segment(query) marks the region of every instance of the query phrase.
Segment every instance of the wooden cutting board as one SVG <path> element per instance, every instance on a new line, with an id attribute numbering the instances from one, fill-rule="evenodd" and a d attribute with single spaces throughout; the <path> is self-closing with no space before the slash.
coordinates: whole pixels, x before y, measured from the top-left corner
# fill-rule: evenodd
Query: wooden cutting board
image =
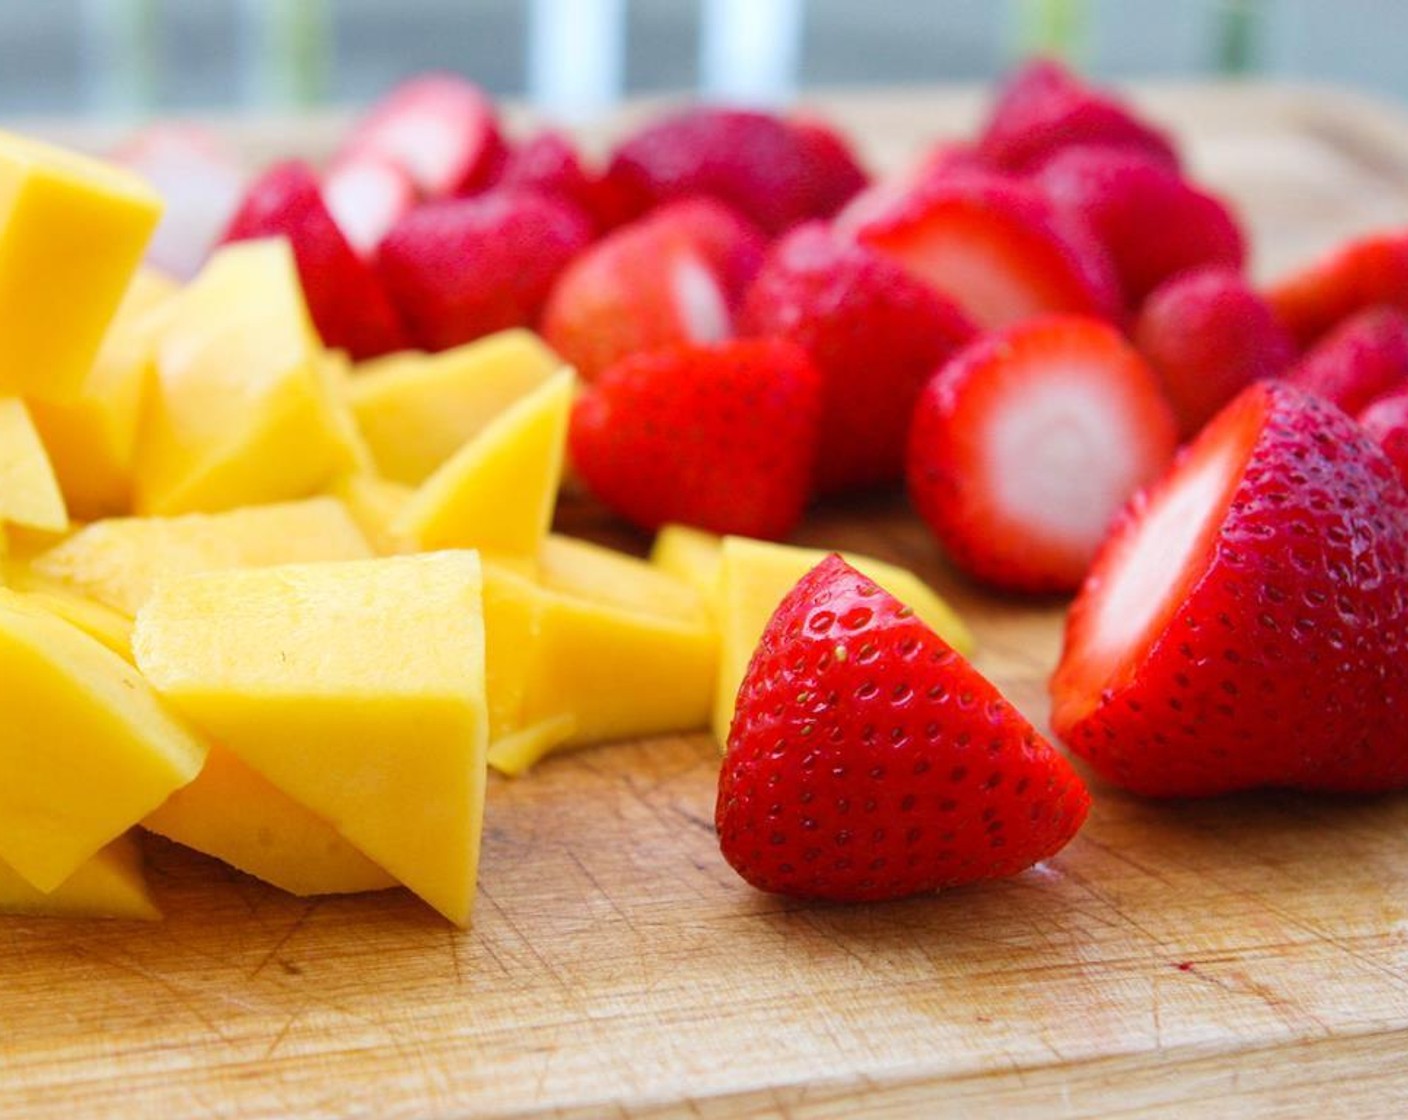
<path id="1" fill-rule="evenodd" d="M 1408 1111 L 1408 797 L 1352 802 L 1274 795 L 1181 805 L 1147 804 L 1101 786 L 1087 828 L 1057 860 L 1009 881 L 896 904 L 847 909 L 790 902 L 753 893 L 721 863 L 711 826 L 717 752 L 704 735 L 610 746 L 548 761 L 526 780 L 492 780 L 475 928 L 458 933 L 404 894 L 300 901 L 156 840 L 149 845 L 155 891 L 169 918 L 159 926 L 0 919 L 0 1116 L 695 1116 L 1396 1116 Z M 1145 107 L 1181 132 L 1195 170 L 1247 208 L 1263 274 L 1304 258 L 1350 232 L 1408 220 L 1408 120 L 1386 107 L 1335 93 L 1258 87 L 1146 91 Z M 914 566 L 965 611 L 982 641 L 979 664 L 1037 721 L 1046 715 L 1044 680 L 1059 650 L 1061 607 L 992 600 L 957 582 L 922 529 L 899 504 L 827 510 L 800 534 L 806 542 L 866 551 Z M 828 102 L 881 164 L 894 164 L 932 135 L 969 129 L 980 101 L 969 93 L 916 92 Z M 563 527 L 641 549 L 597 511 L 579 505 L 563 510 Z M 272 148 L 317 136 L 255 130 L 254 140 Z"/>

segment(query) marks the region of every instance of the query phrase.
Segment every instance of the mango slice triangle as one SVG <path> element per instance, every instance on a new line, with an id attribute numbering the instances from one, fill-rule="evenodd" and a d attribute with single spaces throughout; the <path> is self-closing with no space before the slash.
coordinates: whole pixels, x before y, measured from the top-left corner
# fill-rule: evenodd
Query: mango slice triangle
<path id="1" fill-rule="evenodd" d="M 0 521 L 52 532 L 62 531 L 68 527 L 68 513 L 55 473 L 26 405 L 17 398 L 0 398 Z"/>
<path id="2" fill-rule="evenodd" d="M 151 897 L 145 880 L 140 848 L 130 834 L 124 834 L 97 852 L 54 889 L 46 893 L 35 888 L 11 868 L 0 862 L 0 913 L 31 916 L 157 920 L 162 916 Z"/>

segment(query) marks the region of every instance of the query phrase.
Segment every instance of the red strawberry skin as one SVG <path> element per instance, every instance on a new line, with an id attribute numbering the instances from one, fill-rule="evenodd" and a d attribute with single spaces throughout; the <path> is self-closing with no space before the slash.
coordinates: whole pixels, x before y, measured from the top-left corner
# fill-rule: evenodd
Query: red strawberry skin
<path id="1" fill-rule="evenodd" d="M 748 110 L 699 107 L 660 117 L 624 140 L 614 151 L 605 176 L 639 214 L 665 201 L 693 196 L 713 197 L 733 208 L 769 234 L 776 234 L 807 219 L 829 217 L 866 182 L 866 176 L 836 133 L 821 134 L 814 122 L 797 127 L 772 114 Z"/>
<path id="2" fill-rule="evenodd" d="M 803 350 L 785 340 L 745 340 L 710 346 L 688 346 L 637 354 L 611 367 L 577 399 L 570 430 L 569 452 L 579 475 L 594 494 L 626 519 L 650 532 L 667 522 L 679 522 L 718 532 L 769 538 L 783 538 L 797 525 L 805 508 L 816 449 L 821 405 L 820 377 Z"/>
<path id="3" fill-rule="evenodd" d="M 1380 791 L 1408 785 L 1408 746 L 1401 721 L 1408 694 L 1408 495 L 1379 449 L 1344 412 L 1283 382 L 1261 382 L 1247 389 L 1205 429 L 1172 472 L 1133 503 L 1103 549 L 1069 615 L 1064 652 L 1051 683 L 1054 731 L 1108 781 L 1157 798 L 1204 796 L 1263 786 L 1346 792 Z M 1161 587 L 1141 586 L 1138 601 L 1156 604 L 1142 631 L 1130 638 L 1100 628 L 1125 625 L 1108 617 L 1139 529 L 1151 520 L 1169 486 L 1210 470 L 1205 522 L 1176 578 Z M 1175 518 L 1185 522 L 1197 512 L 1185 506 Z M 1131 597 L 1114 613 L 1127 619 Z"/>
<path id="4" fill-rule="evenodd" d="M 1175 168 L 1139 149 L 1078 145 L 1057 152 L 1041 166 L 1033 180 L 1058 209 L 1086 223 L 1108 250 L 1121 282 L 1127 305 L 1135 309 L 1163 280 L 1199 266 L 1218 265 L 1240 270 L 1245 262 L 1246 246 L 1240 223 L 1225 203 L 1188 182 Z"/>
<path id="5" fill-rule="evenodd" d="M 1001 694 L 905 606 L 832 554 L 803 578 L 776 608 L 742 682 L 718 788 L 715 820 L 723 856 L 746 881 L 765 892 L 845 902 L 893 899 L 1016 873 L 1057 853 L 1077 832 L 1088 813 L 1089 795 L 1078 775 Z"/>
<path id="6" fill-rule="evenodd" d="M 357 255 L 329 213 L 312 169 L 298 160 L 271 165 L 251 186 L 224 235 L 224 242 L 282 236 L 291 244 L 311 317 L 326 346 L 346 350 L 356 361 L 404 348 L 407 341 L 402 323 L 376 272 Z"/>
<path id="7" fill-rule="evenodd" d="M 1211 266 L 1176 275 L 1154 291 L 1143 304 L 1131 334 L 1136 346 L 1160 376 L 1166 394 L 1178 417 L 1180 437 L 1189 438 L 1241 391 L 1254 381 L 1281 375 L 1295 358 L 1295 344 L 1268 304 L 1240 272 L 1230 268 Z"/>
<path id="8" fill-rule="evenodd" d="M 1359 413 L 1357 418 L 1366 433 L 1380 448 L 1398 472 L 1401 481 L 1408 487 L 1408 386 L 1380 397 Z"/>
<path id="9" fill-rule="evenodd" d="M 1308 348 L 1330 329 L 1357 312 L 1381 303 L 1408 311 L 1408 230 L 1365 236 L 1349 242 L 1310 265 L 1279 280 L 1268 289 L 1268 299 L 1301 348 Z"/>
<path id="10" fill-rule="evenodd" d="M 528 189 L 563 198 L 579 208 L 592 219 L 597 231 L 608 229 L 619 222 L 618 209 L 599 178 L 588 171 L 572 141 L 563 133 L 550 129 L 539 132 L 515 148 L 509 155 L 496 185 L 503 188 Z"/>
<path id="11" fill-rule="evenodd" d="M 591 223 L 571 204 L 531 191 L 497 190 L 472 197 L 422 205 L 398 222 L 380 243 L 377 266 L 418 347 L 436 352 L 506 328 L 535 324 L 557 276 L 592 240 Z"/>
<path id="12" fill-rule="evenodd" d="M 1300 387 L 1330 401 L 1352 415 L 1358 413 L 1378 397 L 1408 383 L 1408 314 L 1391 307 L 1375 306 L 1352 315 L 1323 336 L 1287 373 L 1287 378 Z"/>
<path id="13" fill-rule="evenodd" d="M 977 333 L 969 318 L 955 305 L 883 257 L 814 223 L 796 229 L 779 241 L 749 292 L 740 319 L 744 334 L 787 337 L 804 347 L 822 375 L 824 404 L 815 485 L 822 494 L 861 489 L 898 481 L 903 476 L 905 443 L 917 395 L 934 371 Z"/>

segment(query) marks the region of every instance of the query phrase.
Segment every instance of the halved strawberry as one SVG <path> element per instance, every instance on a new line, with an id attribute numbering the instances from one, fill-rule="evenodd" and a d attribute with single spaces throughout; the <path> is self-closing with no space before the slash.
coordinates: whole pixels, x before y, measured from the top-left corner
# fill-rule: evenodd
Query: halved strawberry
<path id="1" fill-rule="evenodd" d="M 1401 480 L 1408 486 L 1408 386 L 1381 396 L 1358 414 L 1357 419 L 1370 438 L 1376 442 L 1397 471 Z"/>
<path id="2" fill-rule="evenodd" d="M 437 199 L 473 193 L 494 184 L 508 155 L 493 103 L 478 86 L 450 73 L 429 73 L 404 81 L 378 102 L 357 122 L 335 161 L 359 162 L 366 158 L 384 158 L 402 168 L 426 198 Z"/>
<path id="3" fill-rule="evenodd" d="M 373 258 L 377 247 L 390 229 L 416 205 L 417 197 L 415 185 L 399 165 L 383 157 L 368 156 L 355 160 L 344 160 L 334 163 L 324 175 L 322 190 L 327 208 L 353 248 L 364 258 Z"/>
<path id="4" fill-rule="evenodd" d="M 974 147 L 969 143 L 944 140 L 934 144 L 911 165 L 898 172 L 874 181 L 851 197 L 832 219 L 832 224 L 838 231 L 852 233 L 903 208 L 909 196 L 931 181 L 967 174 L 987 175 L 992 172 L 978 158 Z"/>
<path id="5" fill-rule="evenodd" d="M 1243 389 L 1256 380 L 1280 375 L 1295 358 L 1295 344 L 1266 301 L 1237 269 L 1211 266 L 1174 276 L 1146 298 L 1131 334 L 1136 346 L 1158 374 L 1179 421 L 1180 436 L 1189 438 Z"/>
<path id="6" fill-rule="evenodd" d="M 1166 475 L 1133 502 L 1099 555 L 1069 615 L 1062 660 L 1051 681 L 1053 729 L 1109 782 L 1152 796 L 1202 796 L 1261 786 L 1343 791 L 1376 791 L 1408 785 L 1408 743 L 1402 728 L 1408 698 L 1408 495 L 1384 456 L 1355 422 L 1336 408 L 1283 382 L 1262 382 L 1250 387 L 1211 422 Z"/>
<path id="7" fill-rule="evenodd" d="M 587 170 L 576 147 L 564 133 L 548 129 L 539 132 L 514 148 L 509 155 L 498 184 L 503 187 L 534 190 L 561 197 L 577 206 L 592 219 L 598 231 L 608 229 L 620 222 L 620 215 L 598 177 Z"/>
<path id="8" fill-rule="evenodd" d="M 1072 767 L 991 684 L 903 604 L 833 554 L 804 576 L 782 601 L 767 625 L 742 682 L 718 786 L 715 816 L 721 851 L 730 865 L 754 887 L 788 895 L 844 901 L 891 899 L 1016 873 L 1056 854 L 1077 832 L 1089 811 L 1090 795 Z"/>
<path id="9" fill-rule="evenodd" d="M 991 176 L 966 174 L 928 178 L 898 205 L 857 230 L 857 240 L 888 255 L 918 277 L 956 301 L 981 326 L 998 329 L 1045 313 L 1074 313 L 1118 319 L 1123 313 L 1121 290 L 1109 255 L 1084 227 L 1066 220 L 1032 187 Z"/>
<path id="10" fill-rule="evenodd" d="M 278 236 L 286 237 L 291 245 L 311 317 L 326 346 L 345 350 L 357 361 L 404 348 L 406 341 L 403 325 L 375 271 L 354 252 L 326 207 L 314 171 L 299 160 L 272 165 L 253 183 L 223 237 L 232 241 Z"/>
<path id="11" fill-rule="evenodd" d="M 1165 468 L 1176 448 L 1176 423 L 1155 375 L 1115 329 L 1103 322 L 1079 317 L 1049 317 L 985 336 L 965 348 L 934 376 L 919 398 L 909 439 L 907 476 L 911 500 L 956 564 L 978 578 L 1003 588 L 1027 592 L 1066 592 L 1077 588 L 1117 512 L 1132 494 Z"/>
<path id="12" fill-rule="evenodd" d="M 557 276 L 592 240 L 592 228 L 586 217 L 570 203 L 532 191 L 495 190 L 472 197 L 422 204 L 405 217 L 385 236 L 378 251 L 378 268 L 418 347 L 440 351 L 503 329 L 535 324 Z"/>
<path id="13" fill-rule="evenodd" d="M 1036 59 L 1019 69 L 1003 84 L 988 121 L 978 140 L 978 154 L 988 165 L 1003 171 L 1018 173 L 1030 171 L 1060 149 L 1073 144 L 1099 144 L 1133 148 L 1147 153 L 1176 168 L 1179 161 L 1173 144 L 1163 132 L 1139 118 L 1131 109 L 1107 93 L 1091 88 L 1053 59 Z"/>
<path id="14" fill-rule="evenodd" d="M 555 285 L 542 317 L 542 330 L 547 342 L 589 381 L 627 355 L 678 344 L 719 342 L 733 335 L 735 308 L 762 259 L 765 242 L 760 232 L 720 204 L 703 198 L 670 204 L 608 235 L 573 261 Z"/>
<path id="15" fill-rule="evenodd" d="M 1325 334 L 1286 373 L 1287 378 L 1302 388 L 1332 402 L 1351 415 L 1358 413 L 1377 397 L 1408 383 L 1408 314 L 1392 307 L 1376 306 L 1352 315 Z"/>
<path id="16" fill-rule="evenodd" d="M 1377 304 L 1395 306 L 1408 311 L 1408 231 L 1393 231 L 1354 239 L 1307 266 L 1277 281 L 1266 291 L 1273 308 L 1302 348 L 1308 347 L 1331 328 L 1358 311 Z"/>
<path id="17" fill-rule="evenodd" d="M 817 459 L 816 486 L 823 493 L 876 486 L 903 478 L 905 440 L 918 393 L 935 370 L 976 332 L 973 325 L 957 306 L 876 252 L 837 235 L 819 222 L 796 228 L 777 243 L 747 295 L 739 326 L 744 334 L 791 338 L 807 351 L 823 377 L 822 450 Z"/>
<path id="18" fill-rule="evenodd" d="M 803 351 L 793 343 L 773 339 L 729 342 L 714 346 L 684 346 L 634 355 L 607 369 L 577 400 L 570 432 L 570 452 L 577 471 L 589 489 L 626 519 L 651 532 L 670 521 L 720 532 L 768 538 L 787 536 L 800 519 L 808 497 L 820 415 L 820 377 Z"/>

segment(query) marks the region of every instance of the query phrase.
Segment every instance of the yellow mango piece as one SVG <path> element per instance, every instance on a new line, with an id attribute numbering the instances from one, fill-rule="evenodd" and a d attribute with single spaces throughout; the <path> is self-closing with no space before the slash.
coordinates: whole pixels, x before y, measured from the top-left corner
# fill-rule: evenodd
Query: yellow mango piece
<path id="1" fill-rule="evenodd" d="M 291 893 L 302 896 L 379 890 L 397 885 L 395 880 L 348 842 L 331 825 L 288 796 L 230 751 L 213 744 L 199 777 L 173 795 L 142 822 L 147 829 L 216 858 Z"/>
<path id="2" fill-rule="evenodd" d="M 396 532 L 422 549 L 475 548 L 494 554 L 534 555 L 550 528 L 562 475 L 575 380 L 575 373 L 566 367 L 502 412 L 427 479 L 407 504 L 396 523 Z"/>
<path id="3" fill-rule="evenodd" d="M 88 520 L 131 512 L 132 499 L 132 468 L 141 413 L 153 372 L 155 342 L 162 319 L 162 309 L 178 290 L 174 282 L 153 271 L 144 268 L 135 274 L 108 330 L 93 365 L 71 400 L 60 402 L 34 399 L 30 404 L 34 422 L 48 452 L 69 509 L 74 516 Z"/>
<path id="4" fill-rule="evenodd" d="M 338 350 L 324 351 L 318 364 L 318 379 L 334 440 L 340 446 L 339 456 L 344 462 L 343 471 L 354 474 L 370 474 L 375 472 L 375 465 L 370 448 L 358 425 L 350 403 L 351 361 L 345 352 Z"/>
<path id="5" fill-rule="evenodd" d="M 726 743 L 740 685 L 753 652 L 778 604 L 799 579 L 829 554 L 824 550 L 798 547 L 736 536 L 722 538 L 719 561 L 717 612 L 720 628 L 720 669 L 713 709 L 712 730 L 721 745 Z M 970 654 L 975 646 L 971 632 L 943 599 L 907 569 L 870 557 L 842 552 L 843 559 L 909 607 L 924 622 L 961 653 Z"/>
<path id="6" fill-rule="evenodd" d="M 145 881 L 140 848 L 130 834 L 124 834 L 97 852 L 50 892 L 40 891 L 4 863 L 0 863 L 0 913 L 33 916 L 158 920 L 162 916 L 152 900 Z"/>
<path id="7" fill-rule="evenodd" d="M 132 618 L 37 576 L 29 575 L 21 581 L 15 581 L 10 585 L 22 591 L 29 602 L 46 610 L 81 630 L 130 663 L 133 659 L 131 649 Z"/>
<path id="8" fill-rule="evenodd" d="M 68 527 L 68 517 L 63 497 L 52 466 L 26 405 L 16 397 L 0 398 L 0 522 L 9 522 L 46 531 L 62 531 Z"/>
<path id="9" fill-rule="evenodd" d="M 193 779 L 204 761 L 205 747 L 167 711 L 133 666 L 73 626 L 10 590 L 0 590 L 0 680 L 5 681 L 5 712 L 0 724 L 0 859 L 40 891 L 52 891 L 100 849 L 134 825 L 176 789 Z"/>
<path id="10" fill-rule="evenodd" d="M 401 353 L 358 365 L 348 388 L 351 406 L 372 453 L 379 473 L 391 480 L 417 487 L 506 408 L 539 386 L 564 364 L 535 334 L 515 328 L 437 354 Z"/>
<path id="11" fill-rule="evenodd" d="M 343 502 L 377 555 L 388 556 L 414 551 L 413 545 L 395 527 L 415 491 L 410 487 L 384 479 L 373 473 L 354 473 L 343 476 L 329 487 L 329 494 Z"/>
<path id="12" fill-rule="evenodd" d="M 528 771 L 533 765 L 558 747 L 568 742 L 576 732 L 576 718 L 569 714 L 551 718 L 505 736 L 491 743 L 487 755 L 488 764 L 497 771 L 509 777 L 517 777 Z"/>
<path id="13" fill-rule="evenodd" d="M 214 514 L 192 514 L 169 518 L 117 518 L 93 523 L 30 561 L 33 572 L 127 615 L 134 616 L 160 579 L 215 570 L 320 561 L 364 559 L 372 555 L 370 546 L 344 505 L 334 498 L 320 497 L 300 501 L 250 507 Z"/>
<path id="14" fill-rule="evenodd" d="M 155 515 L 213 511 L 304 497 L 319 491 L 340 474 L 357 468 L 332 397 L 323 351 L 308 316 L 291 251 L 282 239 L 240 242 L 222 247 L 164 313 L 155 348 L 155 377 L 143 419 L 134 466 L 134 505 L 137 513 Z"/>
<path id="15" fill-rule="evenodd" d="M 521 717 L 526 693 L 533 675 L 539 630 L 547 598 L 531 576 L 503 565 L 497 559 L 485 562 L 482 597 L 486 643 L 486 691 L 490 743 L 494 744 L 523 729 Z"/>
<path id="16" fill-rule="evenodd" d="M 31 139 L 0 132 L 0 393 L 61 400 L 78 393 L 162 211 L 161 199 L 132 173 Z"/>
<path id="17" fill-rule="evenodd" d="M 649 557 L 651 563 L 668 574 L 687 583 L 698 591 L 711 606 L 717 601 L 722 539 L 720 535 L 698 528 L 677 524 L 662 526 L 654 540 Z"/>
<path id="18" fill-rule="evenodd" d="M 480 564 L 474 552 L 444 552 L 418 556 L 219 572 L 164 580 L 139 613 L 133 643 L 138 665 L 162 695 L 211 739 L 223 745 L 289 797 L 328 821 L 343 837 L 452 921 L 465 925 L 470 917 L 482 821 L 487 730 Z"/>

